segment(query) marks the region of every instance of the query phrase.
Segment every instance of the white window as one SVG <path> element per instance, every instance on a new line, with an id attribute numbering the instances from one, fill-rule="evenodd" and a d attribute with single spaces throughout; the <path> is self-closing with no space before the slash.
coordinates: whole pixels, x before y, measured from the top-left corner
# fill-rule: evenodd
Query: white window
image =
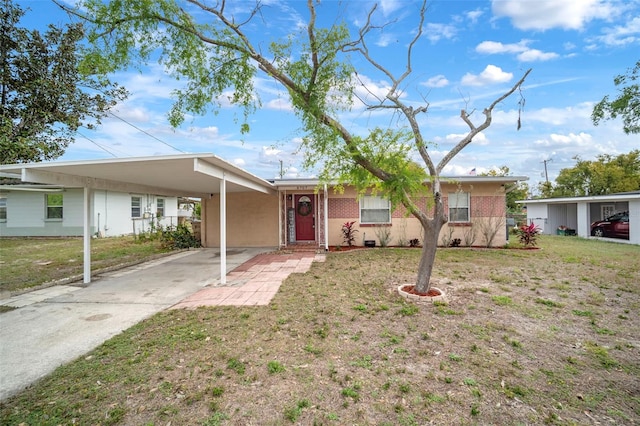
<path id="1" fill-rule="evenodd" d="M 45 194 L 46 214 L 46 219 L 51 219 L 56 220 L 63 219 L 63 194 L 59 193 L 53 194 Z"/>
<path id="2" fill-rule="evenodd" d="M 469 193 L 463 192 L 456 192 L 454 193 L 449 193 L 448 196 L 449 221 L 454 223 L 457 222 L 470 222 L 469 207 Z"/>
<path id="3" fill-rule="evenodd" d="M 132 196 L 131 199 L 131 217 L 136 218 L 140 218 L 142 215 L 141 207 L 142 203 L 142 197 L 138 196 Z"/>
<path id="4" fill-rule="evenodd" d="M 601 220 L 604 220 L 609 217 L 615 214 L 615 206 L 613 205 L 602 205 L 601 208 Z"/>
<path id="5" fill-rule="evenodd" d="M 158 198 L 156 201 L 156 217 L 161 218 L 165 216 L 165 200 L 162 198 Z"/>
<path id="6" fill-rule="evenodd" d="M 2 196 L 0 196 L 0 221 L 6 221 L 7 215 L 7 198 Z"/>
<path id="7" fill-rule="evenodd" d="M 391 223 L 391 207 L 390 202 L 388 199 L 375 196 L 363 196 L 360 200 L 360 224 L 386 224 Z"/>

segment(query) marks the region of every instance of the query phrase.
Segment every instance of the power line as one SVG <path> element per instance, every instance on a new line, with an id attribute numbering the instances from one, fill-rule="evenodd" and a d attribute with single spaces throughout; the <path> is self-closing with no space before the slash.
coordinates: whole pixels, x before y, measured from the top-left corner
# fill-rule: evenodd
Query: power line
<path id="1" fill-rule="evenodd" d="M 184 153 L 186 152 L 173 146 L 168 143 L 163 141 L 155 136 L 140 128 L 120 117 L 114 114 L 113 112 L 109 111 L 109 114 L 125 123 L 126 124 L 145 134 L 150 137 L 167 146 L 179 152 Z"/>
<path id="2" fill-rule="evenodd" d="M 80 132 L 76 130 L 76 134 L 77 133 L 81 136 L 89 141 L 95 145 L 109 154 L 116 158 L 118 158 L 118 156 L 103 146 L 94 141 Z"/>

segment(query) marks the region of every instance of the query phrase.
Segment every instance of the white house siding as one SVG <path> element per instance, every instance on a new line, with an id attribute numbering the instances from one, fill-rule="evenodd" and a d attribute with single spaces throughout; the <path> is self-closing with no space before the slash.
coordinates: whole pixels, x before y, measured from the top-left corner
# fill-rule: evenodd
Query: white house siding
<path id="1" fill-rule="evenodd" d="M 629 200 L 629 216 L 630 220 L 629 235 L 629 242 L 633 244 L 640 244 L 640 200 Z"/>
<path id="2" fill-rule="evenodd" d="M 577 203 L 567 203 L 565 204 L 558 204 L 548 205 L 548 209 L 549 215 L 547 221 L 546 233 L 551 234 L 555 233 L 559 226 L 564 226 L 575 231 L 578 226 L 577 215 Z"/>
<path id="3" fill-rule="evenodd" d="M 20 191 L 5 189 L 3 193 L 7 200 L 7 221 L 0 221 L 0 236 L 5 237 L 40 236 L 83 236 L 83 205 L 84 193 L 82 188 L 68 188 L 63 190 L 63 220 L 46 220 L 45 192 L 33 191 Z M 92 234 L 97 234 L 101 236 L 114 236 L 130 234 L 134 231 L 131 215 L 131 195 L 142 196 L 142 212 L 148 211 L 149 218 L 136 221 L 137 232 L 144 228 L 147 232 L 150 228 L 151 216 L 155 217 L 157 198 L 163 198 L 165 202 L 165 217 L 159 221 L 162 226 L 177 225 L 178 202 L 177 197 L 158 197 L 147 194 L 134 194 L 103 191 L 94 191 L 92 197 L 91 210 L 92 222 L 90 228 Z"/>
<path id="4" fill-rule="evenodd" d="M 164 227 L 177 225 L 178 205 L 177 197 L 156 196 L 149 194 L 135 194 L 106 191 L 95 191 L 94 196 L 94 204 L 95 208 L 93 225 L 99 230 L 101 236 L 115 236 L 135 233 L 146 232 L 150 230 L 152 221 Z M 136 196 L 141 198 L 141 218 L 131 218 L 131 199 Z M 165 200 L 164 217 L 158 221 L 155 217 L 158 197 Z"/>
<path id="5" fill-rule="evenodd" d="M 94 201 L 95 211 L 93 215 L 94 219 L 94 224 L 99 230 L 101 236 L 116 236 L 120 235 L 131 234 L 133 230 L 131 215 L 131 198 L 132 194 L 107 191 L 96 191 L 94 194 Z"/>
<path id="6" fill-rule="evenodd" d="M 541 230 L 542 234 L 550 234 L 551 227 L 547 226 L 548 213 L 547 204 L 527 204 L 527 218 L 529 223 L 535 223 Z"/>
<path id="7" fill-rule="evenodd" d="M 83 224 L 82 217 L 82 207 L 83 193 L 81 189 L 67 189 L 63 191 L 63 220 L 46 220 L 45 192 L 21 191 L 10 191 L 5 194 L 7 201 L 7 217 L 6 222 L 0 222 L 0 236 L 71 236 L 82 235 Z M 79 208 L 79 212 L 75 211 Z"/>

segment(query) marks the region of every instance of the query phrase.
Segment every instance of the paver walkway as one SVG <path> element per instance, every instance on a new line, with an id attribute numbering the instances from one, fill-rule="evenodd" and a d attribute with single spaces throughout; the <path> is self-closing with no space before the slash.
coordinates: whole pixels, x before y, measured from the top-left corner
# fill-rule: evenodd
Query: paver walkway
<path id="1" fill-rule="evenodd" d="M 225 285 L 210 286 L 199 291 L 173 306 L 172 309 L 179 309 L 183 308 L 192 309 L 202 306 L 246 306 L 267 305 L 277 292 L 282 282 L 292 273 L 302 273 L 307 272 L 313 262 L 321 262 L 325 261 L 325 255 L 305 252 L 286 254 L 274 254 L 270 253 L 260 254 L 239 266 L 227 274 L 227 281 Z"/>

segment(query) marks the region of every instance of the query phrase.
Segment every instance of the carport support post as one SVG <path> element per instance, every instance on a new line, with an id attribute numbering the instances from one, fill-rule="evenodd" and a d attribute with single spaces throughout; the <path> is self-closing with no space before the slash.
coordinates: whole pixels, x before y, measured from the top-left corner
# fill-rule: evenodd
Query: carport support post
<path id="1" fill-rule="evenodd" d="M 226 175 L 223 171 L 220 183 L 220 283 L 224 285 L 226 282 L 226 216 Z"/>
<path id="2" fill-rule="evenodd" d="M 84 186 L 83 211 L 83 262 L 84 270 L 83 281 L 86 285 L 91 282 L 91 237 L 90 233 L 91 213 L 91 188 Z"/>
<path id="3" fill-rule="evenodd" d="M 323 217 L 324 225 L 324 241 L 325 251 L 329 251 L 328 240 L 329 231 L 328 228 L 328 201 L 327 184 L 324 184 L 323 192 L 324 196 L 324 219 Z"/>

